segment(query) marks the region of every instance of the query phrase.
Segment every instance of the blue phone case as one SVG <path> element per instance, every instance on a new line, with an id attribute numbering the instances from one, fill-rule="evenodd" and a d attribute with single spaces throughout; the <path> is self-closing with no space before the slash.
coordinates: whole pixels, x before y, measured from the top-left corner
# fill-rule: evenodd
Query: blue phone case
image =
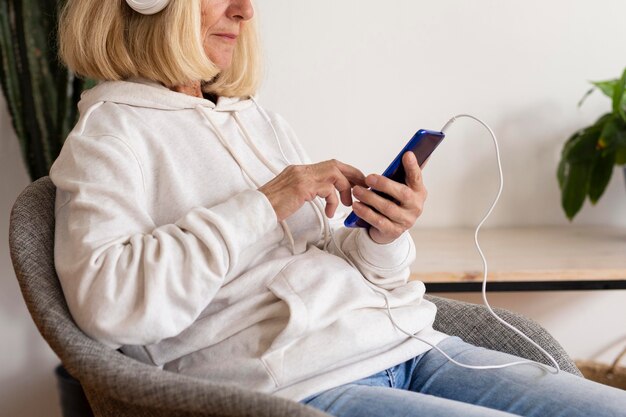
<path id="1" fill-rule="evenodd" d="M 403 155 L 408 151 L 412 151 L 416 156 L 420 168 L 426 160 L 441 142 L 445 136 L 442 132 L 420 129 L 405 146 L 399 153 L 382 175 L 402 184 L 405 184 L 405 171 L 401 161 Z M 360 227 L 368 229 L 371 225 L 359 217 L 352 211 L 343 223 L 347 227 Z M 395 201 L 395 199 L 388 195 L 378 191 L 374 192 L 390 200 Z"/>

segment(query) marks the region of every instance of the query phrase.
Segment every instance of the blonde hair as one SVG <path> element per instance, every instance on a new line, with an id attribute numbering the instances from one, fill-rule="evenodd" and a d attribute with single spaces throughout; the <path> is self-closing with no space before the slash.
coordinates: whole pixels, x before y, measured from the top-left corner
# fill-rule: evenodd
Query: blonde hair
<path id="1" fill-rule="evenodd" d="M 160 82 L 168 87 L 184 85 L 198 80 L 202 81 L 202 90 L 219 96 L 240 97 L 254 95 L 260 82 L 260 60 L 255 18 L 242 22 L 241 31 L 235 48 L 231 67 L 222 71 L 206 56 L 201 39 L 201 0 L 172 0 L 164 10 L 154 15 L 143 15 L 132 10 L 124 0 L 67 0 L 60 13 L 58 31 L 59 57 L 70 70 L 79 76 L 100 80 L 123 80 L 132 77 L 141 77 Z"/>

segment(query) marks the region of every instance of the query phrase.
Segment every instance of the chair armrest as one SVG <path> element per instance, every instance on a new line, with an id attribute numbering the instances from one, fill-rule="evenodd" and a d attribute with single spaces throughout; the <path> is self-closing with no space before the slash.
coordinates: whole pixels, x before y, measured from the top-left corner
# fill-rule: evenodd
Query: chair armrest
<path id="1" fill-rule="evenodd" d="M 453 300 L 435 296 L 427 295 L 425 298 L 437 305 L 438 311 L 433 327 L 438 330 L 449 335 L 457 336 L 469 343 L 486 348 L 503 352 L 550 365 L 552 364 L 537 348 L 503 325 L 492 316 L 486 306 Z M 575 375 L 582 376 L 575 364 L 559 343 L 554 339 L 550 333 L 533 320 L 516 313 L 503 309 L 493 308 L 498 316 L 524 333 L 554 357 L 561 369 Z"/>
<path id="2" fill-rule="evenodd" d="M 81 364 L 68 364 L 68 370 L 77 365 L 83 370 L 79 378 L 96 416 L 134 417 L 139 416 L 175 416 L 196 417 L 223 416 L 242 417 L 246 416 L 287 417 L 329 417 L 329 415 L 313 408 L 294 401 L 263 393 L 248 390 L 232 385 L 214 383 L 207 379 L 197 378 L 170 372 L 136 361 L 116 351 L 112 351 L 105 355 L 100 347 L 94 356 L 84 355 Z"/>

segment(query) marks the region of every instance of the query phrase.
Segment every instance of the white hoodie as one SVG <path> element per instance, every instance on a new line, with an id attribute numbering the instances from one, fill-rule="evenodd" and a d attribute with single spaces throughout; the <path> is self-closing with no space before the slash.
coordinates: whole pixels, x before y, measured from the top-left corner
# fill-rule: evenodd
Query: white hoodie
<path id="1" fill-rule="evenodd" d="M 364 377 L 412 358 L 431 347 L 396 330 L 386 313 L 384 297 L 373 290 L 386 291 L 394 318 L 402 328 L 436 344 L 447 336 L 431 328 L 436 312 L 435 305 L 423 299 L 424 285 L 417 281 L 408 282 L 410 264 L 415 258 L 415 247 L 408 233 L 388 245 L 376 244 L 363 229 L 341 228 L 341 219 L 329 226 L 318 206 L 308 203 L 281 225 L 268 199 L 258 189 L 288 165 L 311 163 L 288 125 L 279 115 L 264 112 L 254 100 L 220 97 L 217 103 L 172 91 L 157 83 L 137 78 L 128 81 L 104 82 L 83 93 L 79 105 L 80 117 L 49 174 L 57 188 L 56 213 L 55 263 L 69 308 L 78 325 L 90 336 L 137 359 L 170 370 L 286 397 L 297 401 L 315 393 Z M 326 236 L 330 226 L 334 230 L 335 240 L 358 270 L 349 264 Z"/>

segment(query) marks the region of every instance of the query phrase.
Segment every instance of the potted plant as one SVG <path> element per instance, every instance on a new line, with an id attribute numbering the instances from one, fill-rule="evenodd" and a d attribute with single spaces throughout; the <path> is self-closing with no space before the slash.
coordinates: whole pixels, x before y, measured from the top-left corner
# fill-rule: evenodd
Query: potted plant
<path id="1" fill-rule="evenodd" d="M 579 103 L 579 108 L 584 101 L 594 90 L 598 89 L 612 99 L 612 110 L 602 116 L 593 124 L 577 131 L 567 140 L 563 147 L 557 173 L 558 181 L 561 192 L 561 203 L 567 217 L 571 222 L 582 207 L 587 196 L 594 206 L 604 192 L 611 178 L 615 164 L 623 167 L 626 163 L 626 69 L 620 79 L 592 82 L 594 86 L 584 96 Z M 624 167 L 624 175 L 626 180 L 626 167 Z"/>
<path id="2" fill-rule="evenodd" d="M 22 155 L 32 180 L 47 175 L 50 167 L 58 155 L 65 139 L 78 119 L 77 104 L 83 91 L 95 85 L 96 81 L 77 77 L 66 68 L 58 58 L 57 37 L 57 19 L 60 8 L 67 0 L 0 0 L 0 85 L 7 104 L 14 130 L 21 145 Z"/>

